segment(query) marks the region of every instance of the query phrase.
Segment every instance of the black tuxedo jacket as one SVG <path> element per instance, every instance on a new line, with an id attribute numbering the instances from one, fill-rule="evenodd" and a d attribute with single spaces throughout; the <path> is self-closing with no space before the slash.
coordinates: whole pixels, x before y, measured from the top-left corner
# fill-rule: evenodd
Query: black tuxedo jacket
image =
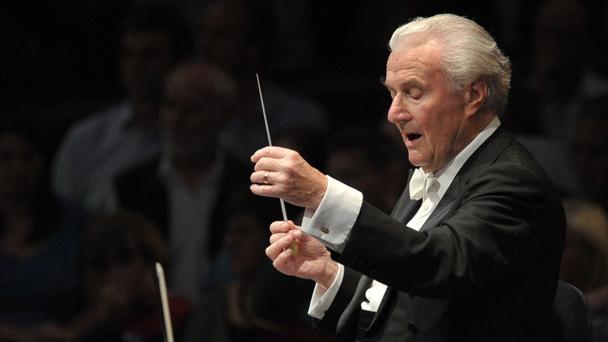
<path id="1" fill-rule="evenodd" d="M 389 286 L 366 336 L 366 341 L 461 341 L 465 342 L 528 341 L 560 341 L 556 334 L 553 306 L 565 229 L 565 220 L 560 199 L 548 177 L 531 155 L 506 132 L 499 128 L 464 164 L 431 216 L 419 231 L 404 226 L 417 211 L 420 201 L 411 201 L 407 187 L 390 216 L 364 202 L 344 249 L 337 259 L 346 266 L 345 276 L 335 300 L 319 324 L 337 331 L 339 341 L 353 341 L 361 303 L 373 278 Z"/>

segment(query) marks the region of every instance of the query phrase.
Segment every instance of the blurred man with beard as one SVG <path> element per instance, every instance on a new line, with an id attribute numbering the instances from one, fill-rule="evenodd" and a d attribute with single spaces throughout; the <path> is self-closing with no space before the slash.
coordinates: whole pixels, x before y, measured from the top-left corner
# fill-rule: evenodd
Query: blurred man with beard
<path id="1" fill-rule="evenodd" d="M 219 210 L 229 193 L 236 191 L 246 191 L 246 171 L 229 158 L 218 146 L 219 132 L 230 115 L 234 89 L 232 81 L 221 71 L 205 64 L 189 64 L 178 67 L 167 79 L 161 110 L 162 151 L 161 155 L 118 176 L 114 182 L 114 201 L 118 207 L 134 210 L 149 216 L 160 226 L 169 244 L 169 287 L 174 294 L 188 298 L 195 304 L 199 299 L 203 278 L 221 243 L 222 236 L 221 225 L 217 224 Z"/>

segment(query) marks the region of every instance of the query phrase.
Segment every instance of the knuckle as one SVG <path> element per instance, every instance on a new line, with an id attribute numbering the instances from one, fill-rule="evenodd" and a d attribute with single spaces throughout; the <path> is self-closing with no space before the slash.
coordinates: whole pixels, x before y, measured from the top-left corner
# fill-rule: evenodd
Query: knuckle
<path id="1" fill-rule="evenodd" d="M 273 186 L 273 194 L 280 195 L 282 195 L 286 193 L 287 191 L 286 187 L 282 184 L 277 184 Z"/>

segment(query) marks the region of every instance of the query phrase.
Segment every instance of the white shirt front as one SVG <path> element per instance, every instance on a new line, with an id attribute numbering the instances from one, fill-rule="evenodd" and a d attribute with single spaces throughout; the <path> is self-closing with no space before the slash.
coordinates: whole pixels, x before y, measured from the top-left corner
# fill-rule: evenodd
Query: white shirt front
<path id="1" fill-rule="evenodd" d="M 328 187 L 325 195 L 316 211 L 306 210 L 302 225 L 302 230 L 318 239 L 328 247 L 338 252 L 342 252 L 361 207 L 363 198 L 360 192 L 341 183 L 328 176 Z M 439 184 L 436 194 L 432 194 L 423 199 L 421 207 L 411 220 L 407 223 L 408 227 L 417 230 L 421 228 L 436 207 L 460 169 L 469 158 L 496 130 L 500 125 L 500 121 L 496 116 L 487 127 L 481 132 L 453 159 L 443 168 L 435 173 Z M 338 275 L 330 287 L 325 289 L 317 283 L 314 290 L 309 308 L 309 315 L 316 318 L 321 319 L 335 297 L 343 279 L 344 267 L 340 263 Z M 366 291 L 367 301 L 361 302 L 361 309 L 376 312 L 388 286 L 374 280 L 371 287 Z"/>
<path id="2" fill-rule="evenodd" d="M 187 298 L 195 304 L 199 302 L 203 280 L 203 276 L 208 272 L 210 267 L 209 252 L 208 248 L 211 229 L 211 215 L 220 191 L 219 186 L 221 175 L 221 171 L 225 162 L 223 157 L 216 160 L 211 168 L 200 180 L 195 188 L 186 186 L 172 167 L 170 162 L 165 158 L 161 163 L 159 171 L 167 183 L 167 192 L 170 210 L 169 217 L 169 246 L 170 254 L 169 258 L 170 266 L 169 282 L 173 294 Z"/>

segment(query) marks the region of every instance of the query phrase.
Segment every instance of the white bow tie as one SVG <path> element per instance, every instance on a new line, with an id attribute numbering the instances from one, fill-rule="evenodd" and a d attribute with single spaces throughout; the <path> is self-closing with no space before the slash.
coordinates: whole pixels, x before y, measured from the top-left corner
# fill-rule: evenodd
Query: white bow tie
<path id="1" fill-rule="evenodd" d="M 410 180 L 409 185 L 409 192 L 411 200 L 419 200 L 424 198 L 428 198 L 429 193 L 437 192 L 439 187 L 439 183 L 437 179 L 432 172 L 428 173 L 424 172 L 421 168 L 416 168 Z"/>

